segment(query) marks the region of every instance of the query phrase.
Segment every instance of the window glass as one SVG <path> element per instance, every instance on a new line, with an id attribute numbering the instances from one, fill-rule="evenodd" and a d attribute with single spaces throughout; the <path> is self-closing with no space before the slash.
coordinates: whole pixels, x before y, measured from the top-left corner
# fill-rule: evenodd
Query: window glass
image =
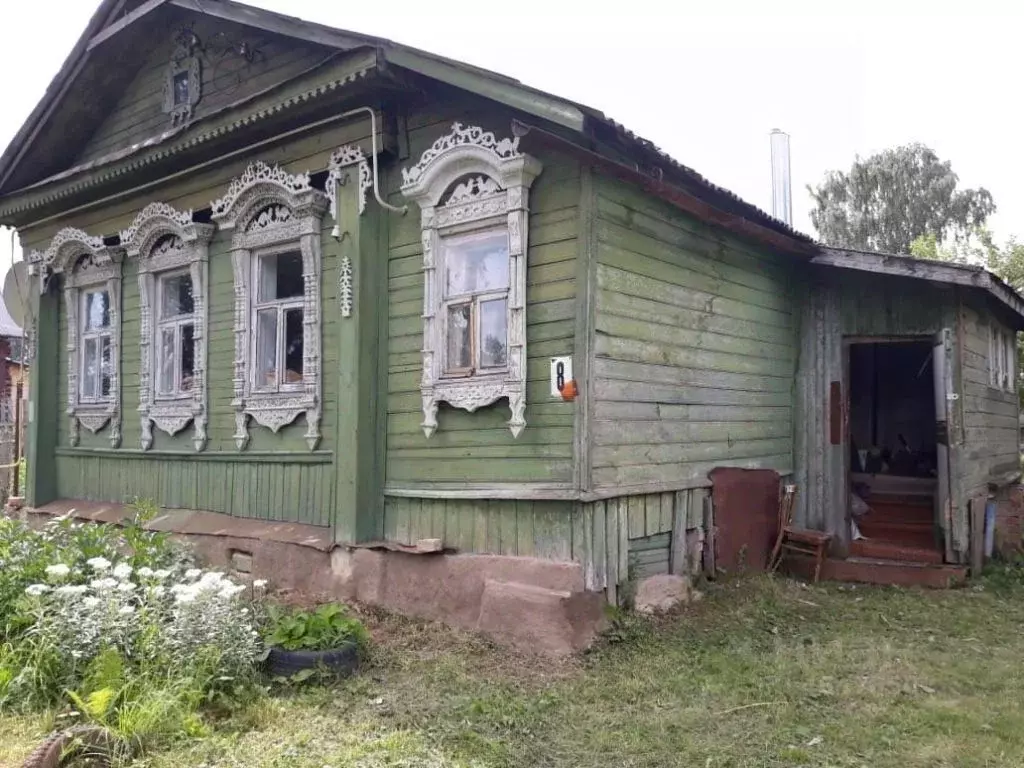
<path id="1" fill-rule="evenodd" d="M 176 356 L 175 351 L 175 327 L 161 329 L 160 337 L 157 393 L 164 395 L 172 394 L 174 390 L 174 376 Z"/>
<path id="2" fill-rule="evenodd" d="M 278 311 L 274 309 L 260 310 L 257 314 L 256 330 L 257 334 L 256 345 L 256 358 L 255 385 L 258 389 L 277 386 L 277 327 Z"/>
<path id="3" fill-rule="evenodd" d="M 259 291 L 258 300 L 262 302 L 295 298 L 304 297 L 303 263 L 301 253 L 297 252 L 284 253 L 261 256 L 259 262 Z"/>
<path id="4" fill-rule="evenodd" d="M 284 383 L 297 383 L 303 381 L 303 351 L 304 347 L 303 312 L 301 308 L 285 310 L 285 337 L 284 341 L 285 357 L 285 378 Z"/>
<path id="5" fill-rule="evenodd" d="M 191 277 L 187 274 L 179 274 L 166 277 L 161 280 L 161 318 L 165 319 L 183 315 L 192 314 L 194 310 L 193 289 Z"/>
<path id="6" fill-rule="evenodd" d="M 506 290 L 509 284 L 508 234 L 503 228 L 492 231 L 445 238 L 446 291 L 449 296 L 483 292 Z"/>
<path id="7" fill-rule="evenodd" d="M 84 340 L 81 385 L 81 395 L 86 398 L 93 398 L 97 397 L 96 385 L 97 381 L 99 363 L 98 340 L 94 338 Z"/>
<path id="8" fill-rule="evenodd" d="M 111 338 L 107 336 L 100 337 L 100 346 L 101 350 L 100 354 L 101 364 L 100 393 L 103 398 L 108 397 L 111 393 L 112 375 L 113 371 L 112 364 L 112 355 Z"/>
<path id="9" fill-rule="evenodd" d="M 176 73 L 173 77 L 173 91 L 174 105 L 177 106 L 189 103 L 189 95 L 190 77 L 187 71 Z"/>
<path id="10" fill-rule="evenodd" d="M 449 306 L 447 330 L 448 339 L 447 358 L 447 366 L 449 370 L 464 370 L 472 368 L 472 348 L 471 344 L 472 322 L 471 304 L 464 304 L 450 307 Z"/>
<path id="11" fill-rule="evenodd" d="M 181 325 L 180 336 L 180 391 L 189 393 L 192 389 L 195 370 L 195 350 L 194 327 L 192 323 Z"/>
<path id="12" fill-rule="evenodd" d="M 85 294 L 86 310 L 86 315 L 85 319 L 86 331 L 109 327 L 110 321 L 109 297 L 107 291 L 90 291 Z"/>
<path id="13" fill-rule="evenodd" d="M 503 367 L 507 365 L 507 324 L 506 299 L 481 302 L 480 307 L 480 364 L 482 368 Z"/>

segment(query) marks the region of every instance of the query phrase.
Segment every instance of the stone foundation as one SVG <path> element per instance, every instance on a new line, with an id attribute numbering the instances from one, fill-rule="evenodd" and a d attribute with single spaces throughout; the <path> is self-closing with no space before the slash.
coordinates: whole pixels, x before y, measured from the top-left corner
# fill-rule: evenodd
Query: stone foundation
<path id="1" fill-rule="evenodd" d="M 267 579 L 275 589 L 291 590 L 314 598 L 355 601 L 414 617 L 438 621 L 485 634 L 496 641 L 525 650 L 564 656 L 590 646 L 605 622 L 603 594 L 585 591 L 583 567 L 578 562 L 489 555 L 434 553 L 415 554 L 384 549 L 336 547 L 328 529 L 297 524 L 282 524 L 238 519 L 211 513 L 171 510 L 154 520 L 150 528 L 171 532 L 190 543 L 204 565 L 231 573 L 241 579 Z M 126 515 L 122 506 L 81 502 L 57 502 L 36 510 L 24 510 L 21 515 L 37 521 L 69 512 L 78 518 L 115 524 Z"/>

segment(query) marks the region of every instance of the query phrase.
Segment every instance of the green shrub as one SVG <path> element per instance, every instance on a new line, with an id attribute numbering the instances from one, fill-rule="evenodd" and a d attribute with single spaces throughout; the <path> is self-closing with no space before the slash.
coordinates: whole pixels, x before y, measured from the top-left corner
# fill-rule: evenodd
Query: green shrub
<path id="1" fill-rule="evenodd" d="M 361 621 L 349 614 L 346 607 L 338 604 L 325 604 L 312 611 L 296 610 L 287 611 L 275 606 L 267 607 L 269 624 L 265 636 L 266 645 L 289 650 L 328 650 L 342 647 L 351 643 L 364 650 L 369 640 L 369 634 Z"/>

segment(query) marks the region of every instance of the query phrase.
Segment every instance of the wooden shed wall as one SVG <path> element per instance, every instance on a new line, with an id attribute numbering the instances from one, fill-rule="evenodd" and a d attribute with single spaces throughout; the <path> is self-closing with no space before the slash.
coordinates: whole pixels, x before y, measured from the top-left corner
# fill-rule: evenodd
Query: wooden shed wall
<path id="1" fill-rule="evenodd" d="M 322 440 L 316 452 L 310 452 L 303 438 L 305 427 L 303 416 L 276 435 L 250 421 L 250 444 L 245 452 L 237 452 L 233 441 L 232 364 L 234 357 L 233 313 L 234 297 L 229 235 L 218 231 L 210 247 L 209 294 L 208 400 L 210 409 L 209 444 L 201 454 L 193 451 L 190 427 L 174 438 L 154 429 L 154 448 L 143 453 L 139 417 L 140 316 L 136 266 L 131 260 L 125 265 L 122 281 L 121 389 L 122 447 L 111 449 L 108 428 L 93 436 L 83 428 L 79 447 L 69 447 L 69 421 L 62 413 L 67 394 L 66 322 L 62 295 L 56 302 L 55 316 L 40 316 L 40 322 L 59 324 L 55 349 L 39 351 L 56 356 L 56 403 L 39 406 L 60 408 L 53 435 L 39 435 L 41 449 L 54 455 L 55 492 L 59 497 L 121 502 L 136 496 L 151 499 L 161 506 L 199 509 L 247 517 L 330 525 L 334 511 L 336 410 L 326 406 L 321 419 Z M 113 235 L 129 225 L 140 210 L 152 201 L 163 201 L 181 210 L 206 208 L 250 162 L 260 159 L 295 173 L 326 169 L 331 152 L 343 144 L 357 142 L 368 148 L 368 125 L 353 124 L 324 130 L 151 191 L 147 195 L 127 199 L 21 233 L 25 249 L 44 249 L 60 227 L 76 226 L 94 235 Z M 338 243 L 328 234 L 333 223 L 325 217 L 322 241 L 322 391 L 326 404 L 337 400 L 339 341 L 336 324 L 328 320 L 336 315 Z"/>
<path id="2" fill-rule="evenodd" d="M 794 436 L 792 412 L 797 340 L 792 264 L 720 234 L 636 189 L 606 178 L 597 182 L 596 215 L 595 333 L 592 378 L 592 483 L 594 490 L 670 490 L 708 485 L 707 473 L 718 465 L 791 471 Z"/>
<path id="3" fill-rule="evenodd" d="M 527 426 L 517 439 L 507 427 L 510 414 L 506 399 L 472 413 L 442 405 L 438 414 L 438 430 L 428 439 L 423 435 L 420 385 L 422 369 L 423 322 L 423 265 L 419 210 L 413 205 L 406 216 L 388 216 L 388 367 L 386 487 L 391 488 L 428 488 L 442 486 L 542 483 L 572 485 L 574 468 L 574 404 L 550 398 L 549 356 L 573 354 L 576 311 L 576 271 L 580 172 L 578 163 L 564 156 L 530 148 L 527 136 L 521 149 L 538 157 L 545 167 L 531 188 L 527 264 Z M 444 110 L 409 116 L 409 157 L 390 168 L 388 184 L 392 204 L 406 203 L 399 192 L 399 168 L 414 165 L 424 150 L 450 130 L 453 120 L 480 125 L 503 137 L 509 134 L 510 119 L 448 104 Z"/>
<path id="4" fill-rule="evenodd" d="M 962 398 L 964 445 L 958 476 L 964 500 L 987 495 L 989 482 L 999 487 L 1005 486 L 1021 469 L 1020 448 L 1019 403 L 1016 388 L 1011 392 L 989 386 L 989 327 L 995 319 L 990 310 L 978 302 L 961 301 L 959 308 L 962 373 Z M 1017 383 L 1017 375 L 1011 379 Z"/>

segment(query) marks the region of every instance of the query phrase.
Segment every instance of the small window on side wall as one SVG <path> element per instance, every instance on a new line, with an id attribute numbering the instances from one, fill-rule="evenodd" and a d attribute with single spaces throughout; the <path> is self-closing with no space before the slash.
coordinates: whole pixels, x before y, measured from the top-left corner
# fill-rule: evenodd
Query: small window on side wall
<path id="1" fill-rule="evenodd" d="M 518 150 L 519 138 L 498 140 L 493 133 L 456 123 L 449 133 L 437 139 L 412 168 L 403 169 L 403 193 L 421 208 L 424 284 L 423 377 L 421 383 L 424 434 L 429 438 L 436 430 L 440 402 L 471 412 L 506 398 L 512 415 L 508 423 L 512 435 L 518 437 L 526 425 L 526 253 L 528 241 L 528 198 L 530 186 L 541 171 L 541 163 Z"/>
<path id="2" fill-rule="evenodd" d="M 1016 391 L 1017 381 L 1016 368 L 1017 356 L 1016 333 L 1002 328 L 993 321 L 989 327 L 989 352 L 988 356 L 989 378 L 989 383 L 991 387 L 1011 392 Z"/>

